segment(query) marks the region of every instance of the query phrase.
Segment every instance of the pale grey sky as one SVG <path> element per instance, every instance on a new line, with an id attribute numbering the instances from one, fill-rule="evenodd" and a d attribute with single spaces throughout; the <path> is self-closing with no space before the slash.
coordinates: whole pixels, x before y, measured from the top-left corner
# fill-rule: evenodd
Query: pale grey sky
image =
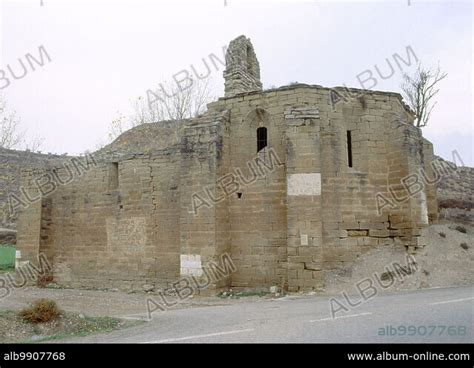
<path id="1" fill-rule="evenodd" d="M 72 1 L 27 0 L 23 1 L 1 1 L 1 51 L 0 68 L 11 83 L 0 91 L 18 114 L 31 137 L 40 136 L 44 138 L 43 151 L 76 154 L 106 142 L 108 128 L 117 111 L 129 113 L 131 99 L 141 96 L 184 69 L 191 71 L 190 65 L 205 72 L 202 58 L 208 59 L 210 53 L 222 58 L 222 46 L 243 33 L 252 39 L 259 61 L 264 87 L 284 85 L 294 81 L 331 87 L 344 84 L 361 88 L 357 75 L 369 69 L 378 80 L 377 90 L 398 91 L 402 74 L 393 61 L 393 53 L 406 58 L 406 47 L 411 46 L 420 61 L 426 66 L 436 66 L 438 62 L 449 75 L 441 84 L 438 101 L 429 126 L 423 129 L 424 135 L 435 144 L 435 152 L 449 159 L 453 150 L 457 150 L 466 164 L 474 167 L 472 101 L 472 27 L 473 7 L 471 1 L 425 1 L 419 0 L 322 2 L 318 0 L 298 1 L 244 1 L 240 0 L 177 1 L 113 0 Z M 27 64 L 28 73 L 19 80 L 12 79 L 7 65 L 19 74 L 22 70 L 18 57 L 27 65 L 25 53 L 38 57 L 41 44 L 52 60 L 33 72 Z M 211 75 L 216 96 L 223 95 L 222 67 Z M 389 73 L 387 57 L 396 70 L 391 78 L 383 80 L 376 74 L 375 65 L 385 74 Z M 6 83 L 0 80 L 0 88 Z M 413 71 L 413 66 L 404 70 Z"/>

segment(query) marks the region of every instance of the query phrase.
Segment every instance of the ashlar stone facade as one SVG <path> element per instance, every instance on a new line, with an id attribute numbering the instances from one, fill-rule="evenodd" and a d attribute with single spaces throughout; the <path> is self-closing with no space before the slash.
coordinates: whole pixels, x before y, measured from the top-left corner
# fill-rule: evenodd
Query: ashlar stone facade
<path id="1" fill-rule="evenodd" d="M 287 291 L 322 290 L 329 272 L 349 272 L 355 259 L 374 247 L 402 247 L 413 253 L 422 246 L 421 229 L 437 218 L 436 190 L 429 185 L 414 193 L 407 193 L 422 168 L 429 175 L 433 153 L 432 146 L 413 124 L 413 115 L 397 93 L 336 88 L 299 84 L 262 91 L 259 64 L 249 38 L 241 36 L 230 43 L 226 56 L 225 96 L 210 104 L 205 115 L 185 121 L 144 124 L 126 132 L 113 143 L 95 154 L 96 164 L 90 166 L 85 174 L 22 210 L 18 222 L 18 246 L 24 261 L 33 261 L 43 252 L 53 264 L 52 279 L 59 284 L 78 287 L 141 289 L 143 285 L 168 286 L 183 277 L 206 277 L 206 268 L 211 261 L 218 262 L 222 254 L 228 254 L 236 267 L 233 273 L 212 283 L 209 290 L 281 287 Z M 36 173 L 25 171 L 22 186 L 32 193 L 39 190 L 33 184 Z M 380 204 L 394 196 L 406 198 L 388 206 Z M 65 176 L 64 167 L 55 172 Z"/>

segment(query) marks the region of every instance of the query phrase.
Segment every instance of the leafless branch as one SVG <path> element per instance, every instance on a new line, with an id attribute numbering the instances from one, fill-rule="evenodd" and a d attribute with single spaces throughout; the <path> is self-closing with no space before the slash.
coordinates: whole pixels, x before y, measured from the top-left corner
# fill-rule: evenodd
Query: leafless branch
<path id="1" fill-rule="evenodd" d="M 437 102 L 433 100 L 440 90 L 437 87 L 438 83 L 446 77 L 447 73 L 441 71 L 439 66 L 435 69 L 424 68 L 419 64 L 413 76 L 404 73 L 402 86 L 401 87 L 404 97 L 407 101 L 408 104 L 415 114 L 415 125 L 418 127 L 423 127 L 428 124 L 431 114 Z"/>
<path id="2" fill-rule="evenodd" d="M 178 121 L 188 118 L 196 117 L 204 112 L 208 103 L 214 99 L 211 94 L 210 83 L 210 77 L 203 79 L 194 79 L 187 87 L 181 88 L 177 83 L 166 83 L 159 86 L 161 87 L 156 89 L 152 92 L 156 98 L 151 103 L 145 98 L 139 97 L 132 102 L 133 114 L 128 118 L 119 113 L 116 119 L 112 121 L 109 131 L 109 139 L 112 141 L 125 131 L 133 127 L 146 123 L 152 123 L 169 120 Z"/>

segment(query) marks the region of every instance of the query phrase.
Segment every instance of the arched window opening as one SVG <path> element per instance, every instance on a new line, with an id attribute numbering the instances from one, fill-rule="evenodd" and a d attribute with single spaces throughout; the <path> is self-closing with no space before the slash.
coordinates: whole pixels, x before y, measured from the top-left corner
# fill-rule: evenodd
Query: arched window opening
<path id="1" fill-rule="evenodd" d="M 259 152 L 265 148 L 266 146 L 267 148 L 267 128 L 263 127 L 259 127 L 257 130 L 257 152 Z"/>

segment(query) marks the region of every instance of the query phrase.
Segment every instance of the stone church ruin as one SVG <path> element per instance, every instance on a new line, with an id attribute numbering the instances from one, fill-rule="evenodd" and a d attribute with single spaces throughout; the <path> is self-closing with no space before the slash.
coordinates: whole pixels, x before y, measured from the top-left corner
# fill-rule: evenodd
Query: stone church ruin
<path id="1" fill-rule="evenodd" d="M 208 105 L 208 109 L 202 116 L 177 122 L 160 122 L 140 125 L 124 133 L 114 142 L 94 154 L 96 163 L 81 176 L 21 210 L 18 220 L 17 249 L 21 251 L 22 261 L 34 262 L 42 252 L 52 264 L 51 280 L 58 284 L 73 287 L 116 288 L 127 290 L 141 290 L 144 284 L 165 287 L 186 276 L 205 277 L 205 269 L 210 262 L 218 262 L 223 254 L 229 254 L 236 271 L 212 284 L 209 290 L 264 288 L 277 285 L 289 291 L 324 290 L 327 272 L 349 270 L 355 259 L 374 247 L 401 247 L 412 253 L 423 244 L 421 229 L 437 218 L 436 189 L 428 184 L 411 196 L 401 184 L 402 179 L 423 171 L 432 174 L 433 148 L 413 124 L 414 117 L 398 93 L 324 87 L 317 85 L 296 84 L 263 91 L 260 79 L 260 66 L 250 40 L 243 35 L 230 42 L 226 56 L 225 95 Z M 39 193 L 35 181 L 38 171 L 24 170 L 21 186 L 32 195 Z M 407 197 L 402 203 L 379 210 L 378 198 Z M 46 170 L 62 178 L 68 178 L 67 166 Z M 351 96 L 334 105 L 334 92 Z"/>

